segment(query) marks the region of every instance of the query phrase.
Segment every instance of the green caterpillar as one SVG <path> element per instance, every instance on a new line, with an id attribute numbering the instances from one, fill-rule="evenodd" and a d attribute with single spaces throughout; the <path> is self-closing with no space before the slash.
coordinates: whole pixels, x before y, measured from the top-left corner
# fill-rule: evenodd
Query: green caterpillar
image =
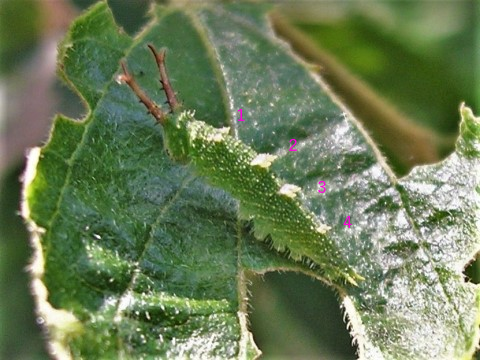
<path id="1" fill-rule="evenodd" d="M 356 280 L 364 279 L 347 264 L 336 246 L 325 234 L 330 228 L 316 219 L 315 215 L 303 207 L 297 197 L 301 189 L 295 185 L 282 183 L 269 168 L 275 156 L 268 154 L 259 154 L 239 140 L 229 135 L 229 128 L 215 128 L 202 121 L 195 120 L 193 111 L 182 111 L 169 82 L 165 66 L 165 51 L 157 52 L 152 45 L 148 45 L 155 57 L 171 114 L 164 113 L 142 90 L 128 71 L 126 65 L 122 62 L 123 74 L 119 76 L 119 81 L 128 84 L 133 91 L 148 110 L 163 127 L 166 150 L 173 160 L 183 163 L 191 163 L 196 171 L 207 179 L 211 184 L 228 192 L 239 201 L 240 218 L 253 220 L 255 237 L 262 240 L 269 235 L 275 248 L 281 251 L 288 249 L 292 257 L 296 260 L 306 257 L 321 267 L 327 279 L 333 281 L 343 279 L 356 286 Z"/>

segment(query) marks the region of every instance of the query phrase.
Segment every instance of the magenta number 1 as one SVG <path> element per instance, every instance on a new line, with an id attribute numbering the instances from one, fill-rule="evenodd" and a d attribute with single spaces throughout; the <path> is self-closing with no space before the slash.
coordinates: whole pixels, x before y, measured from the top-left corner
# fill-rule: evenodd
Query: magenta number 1
<path id="1" fill-rule="evenodd" d="M 239 121 L 244 121 L 244 119 L 242 119 L 242 109 L 237 110 L 240 112 L 240 119 L 237 120 Z"/>

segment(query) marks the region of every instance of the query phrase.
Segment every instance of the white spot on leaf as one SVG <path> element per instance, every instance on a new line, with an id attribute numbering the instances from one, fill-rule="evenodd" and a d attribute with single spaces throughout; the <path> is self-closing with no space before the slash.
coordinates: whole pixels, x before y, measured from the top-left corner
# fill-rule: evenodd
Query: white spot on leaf
<path id="1" fill-rule="evenodd" d="M 223 135 L 220 133 L 218 132 L 214 134 L 213 137 L 213 141 L 216 142 L 221 142 L 223 139 Z"/>
<path id="2" fill-rule="evenodd" d="M 329 229 L 330 231 L 331 227 L 327 225 L 323 224 L 322 224 L 316 228 L 316 231 L 320 233 L 325 234 Z"/>
<path id="3" fill-rule="evenodd" d="M 296 197 L 296 193 L 300 191 L 301 189 L 301 188 L 295 185 L 291 184 L 285 184 L 279 189 L 278 193 L 282 195 L 284 195 L 291 198 L 295 198 Z"/>
<path id="4" fill-rule="evenodd" d="M 250 165 L 255 166 L 259 166 L 264 168 L 268 168 L 277 157 L 273 155 L 269 154 L 258 154 L 250 163 Z"/>

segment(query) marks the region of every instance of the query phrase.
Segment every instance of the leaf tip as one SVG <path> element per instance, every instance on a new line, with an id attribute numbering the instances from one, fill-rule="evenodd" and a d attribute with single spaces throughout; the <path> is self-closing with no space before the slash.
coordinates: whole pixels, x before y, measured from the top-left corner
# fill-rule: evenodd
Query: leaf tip
<path id="1" fill-rule="evenodd" d="M 465 156 L 470 157 L 480 157 L 480 117 L 476 117 L 471 109 L 464 104 L 466 103 L 462 103 L 460 107 L 460 113 L 462 118 L 460 126 L 460 137 L 457 143 L 457 151 L 458 151 Z"/>
<path id="2" fill-rule="evenodd" d="M 462 119 L 468 118 L 470 119 L 474 119 L 478 121 L 480 121 L 480 119 L 475 117 L 470 107 L 466 106 L 465 102 L 462 102 L 460 106 L 460 112 L 462 116 Z"/>

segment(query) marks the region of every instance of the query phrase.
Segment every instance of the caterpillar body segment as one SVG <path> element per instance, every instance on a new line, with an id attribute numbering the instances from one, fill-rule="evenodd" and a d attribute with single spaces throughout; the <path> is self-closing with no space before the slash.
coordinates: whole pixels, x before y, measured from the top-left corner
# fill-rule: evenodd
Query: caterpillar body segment
<path id="1" fill-rule="evenodd" d="M 336 245 L 326 234 L 330 227 L 319 222 L 315 215 L 305 208 L 299 200 L 301 190 L 298 186 L 284 183 L 270 170 L 270 166 L 275 157 L 269 154 L 259 154 L 241 141 L 229 135 L 229 128 L 215 128 L 202 121 L 196 120 L 193 112 L 182 110 L 168 81 L 164 61 L 165 55 L 164 51 L 157 53 L 153 47 L 149 46 L 155 56 L 160 72 L 163 84 L 172 113 L 167 115 L 145 95 L 128 72 L 126 66 L 122 63 L 124 73 L 120 76 L 119 80 L 128 84 L 148 110 L 163 127 L 166 150 L 174 160 L 184 163 L 191 163 L 196 172 L 207 179 L 209 183 L 228 192 L 239 201 L 240 215 L 243 219 L 253 220 L 255 236 L 261 240 L 270 235 L 274 247 L 280 251 L 288 249 L 292 257 L 297 260 L 306 257 L 321 267 L 326 278 L 332 281 L 344 280 L 357 286 L 357 280 L 363 279 L 347 263 Z"/>

